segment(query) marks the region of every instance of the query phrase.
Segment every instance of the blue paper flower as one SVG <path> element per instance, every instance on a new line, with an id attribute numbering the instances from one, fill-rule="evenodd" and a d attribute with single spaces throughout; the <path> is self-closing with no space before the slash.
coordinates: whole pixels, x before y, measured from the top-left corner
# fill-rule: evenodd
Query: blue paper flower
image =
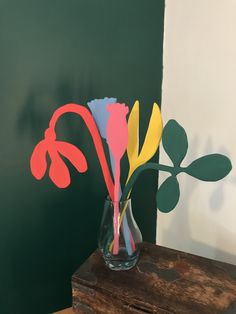
<path id="1" fill-rule="evenodd" d="M 106 130 L 109 113 L 107 110 L 107 106 L 108 104 L 112 104 L 117 102 L 117 99 L 115 98 L 110 98 L 106 97 L 102 99 L 96 99 L 89 102 L 88 101 L 88 105 L 91 111 L 98 128 L 101 136 L 102 138 L 106 139 Z"/>
<path id="2" fill-rule="evenodd" d="M 107 140 L 106 130 L 109 116 L 109 113 L 107 109 L 107 105 L 112 104 L 116 104 L 118 99 L 114 98 L 110 98 L 106 97 L 102 99 L 96 99 L 89 102 L 88 103 L 88 107 L 89 107 L 91 111 L 100 133 L 101 137 Z M 124 228 L 124 233 L 125 241 L 127 249 L 129 255 L 132 255 L 133 251 L 131 246 L 130 237 L 130 232 L 127 219 L 126 213 L 125 212 L 122 224 Z M 113 176 L 114 178 L 114 169 L 115 171 L 114 159 L 110 150 L 109 148 L 109 153 L 110 157 L 111 165 Z M 121 195 L 121 189 L 120 187 L 120 197 Z"/>

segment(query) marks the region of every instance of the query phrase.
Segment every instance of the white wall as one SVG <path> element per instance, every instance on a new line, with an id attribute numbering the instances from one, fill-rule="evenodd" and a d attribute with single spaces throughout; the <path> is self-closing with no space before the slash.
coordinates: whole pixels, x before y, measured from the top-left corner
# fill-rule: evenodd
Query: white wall
<path id="1" fill-rule="evenodd" d="M 157 244 L 236 264 L 236 134 L 236 0 L 166 0 L 164 47 L 164 64 L 162 110 L 165 123 L 171 118 L 175 119 L 186 128 L 189 139 L 189 152 L 184 162 L 185 166 L 194 159 L 208 153 L 219 152 L 228 155 L 235 167 L 227 177 L 221 181 L 214 183 L 202 182 L 183 174 L 180 175 L 181 198 L 177 207 L 172 213 L 166 214 L 158 213 L 157 236 Z M 162 148 L 160 162 L 166 164 L 171 164 Z M 161 182 L 166 177 L 160 174 Z"/>

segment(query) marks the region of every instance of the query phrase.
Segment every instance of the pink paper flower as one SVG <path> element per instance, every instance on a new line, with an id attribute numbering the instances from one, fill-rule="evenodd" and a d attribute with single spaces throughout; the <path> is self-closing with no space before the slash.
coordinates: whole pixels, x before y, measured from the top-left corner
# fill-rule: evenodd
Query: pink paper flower
<path id="1" fill-rule="evenodd" d="M 116 103 L 114 104 L 107 105 L 107 109 L 110 114 L 109 115 L 107 126 L 107 141 L 110 149 L 115 159 L 120 159 L 123 155 L 124 154 L 127 147 L 128 139 L 128 128 L 126 118 L 127 113 L 128 115 L 129 109 L 129 108 L 123 104 Z"/>
<path id="2" fill-rule="evenodd" d="M 56 136 L 54 131 L 50 128 L 45 131 L 45 138 L 37 144 L 31 156 L 30 163 L 31 172 L 35 178 L 39 180 L 43 178 L 46 172 L 47 168 L 47 161 L 46 157 L 48 152 L 51 162 L 49 169 L 49 176 L 56 186 L 60 188 L 66 188 L 70 183 L 70 174 L 68 169 L 66 165 L 62 159 L 60 155 L 64 156 L 71 162 L 78 172 L 86 172 L 88 167 L 85 157 L 81 151 L 75 146 L 69 143 L 60 141 L 56 141 Z"/>
<path id="3" fill-rule="evenodd" d="M 114 230 L 114 241 L 113 254 L 118 254 L 119 250 L 119 223 L 120 225 L 119 218 L 120 220 L 119 213 L 119 203 L 120 171 L 120 161 L 127 147 L 128 141 L 128 128 L 127 124 L 126 117 L 130 109 L 124 104 L 120 104 L 116 103 L 117 104 L 113 104 L 107 105 L 107 109 L 110 114 L 109 115 L 106 132 L 107 134 L 107 142 L 114 159 L 114 202 L 115 200 L 114 207 L 114 216 L 113 220 Z"/>

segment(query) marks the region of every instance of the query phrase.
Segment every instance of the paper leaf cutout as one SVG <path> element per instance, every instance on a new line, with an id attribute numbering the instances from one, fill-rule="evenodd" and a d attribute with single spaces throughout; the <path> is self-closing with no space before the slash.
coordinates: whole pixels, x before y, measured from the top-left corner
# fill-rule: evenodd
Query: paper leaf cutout
<path id="1" fill-rule="evenodd" d="M 176 206 L 179 200 L 180 195 L 179 184 L 176 177 L 174 176 L 170 176 L 162 183 L 157 192 L 156 199 L 157 208 L 163 213 L 167 213 L 173 210 Z"/>
<path id="2" fill-rule="evenodd" d="M 165 127 L 164 127 L 162 139 L 162 143 L 165 150 L 167 154 L 175 166 L 180 166 L 181 163 L 186 155 L 188 147 L 188 142 L 186 133 L 183 127 L 178 124 L 177 121 L 173 120 L 169 120 Z"/>
<path id="3" fill-rule="evenodd" d="M 130 168 L 127 180 L 128 180 L 137 167 L 145 163 L 153 157 L 157 150 L 159 145 L 162 133 L 162 120 L 160 110 L 157 104 L 154 102 L 151 116 L 143 145 L 140 154 L 138 154 L 139 148 L 139 103 L 140 102 L 136 101 L 129 116 L 128 123 L 128 130 L 129 136 L 127 150 L 128 159 L 129 159 Z"/>
<path id="4" fill-rule="evenodd" d="M 217 181 L 223 178 L 231 171 L 232 167 L 230 160 L 225 156 L 220 154 L 210 154 L 197 159 L 190 164 L 185 170 L 186 173 L 198 179 L 205 181 Z"/>

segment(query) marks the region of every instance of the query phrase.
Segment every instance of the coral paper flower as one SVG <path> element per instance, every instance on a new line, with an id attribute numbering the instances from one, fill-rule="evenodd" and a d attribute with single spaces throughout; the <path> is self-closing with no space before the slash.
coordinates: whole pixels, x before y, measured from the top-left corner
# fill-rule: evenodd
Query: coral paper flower
<path id="1" fill-rule="evenodd" d="M 31 172 L 35 178 L 39 180 L 43 178 L 46 172 L 47 168 L 47 161 L 46 157 L 48 152 L 51 162 L 49 169 L 49 176 L 56 186 L 60 188 L 66 188 L 70 183 L 70 174 L 68 169 L 66 165 L 62 159 L 60 155 L 64 156 L 71 162 L 78 172 L 86 172 L 88 167 L 85 157 L 81 151 L 75 146 L 69 143 L 60 141 L 56 141 L 56 136 L 54 131 L 50 128 L 45 131 L 45 138 L 37 144 L 31 156 L 30 163 Z"/>

